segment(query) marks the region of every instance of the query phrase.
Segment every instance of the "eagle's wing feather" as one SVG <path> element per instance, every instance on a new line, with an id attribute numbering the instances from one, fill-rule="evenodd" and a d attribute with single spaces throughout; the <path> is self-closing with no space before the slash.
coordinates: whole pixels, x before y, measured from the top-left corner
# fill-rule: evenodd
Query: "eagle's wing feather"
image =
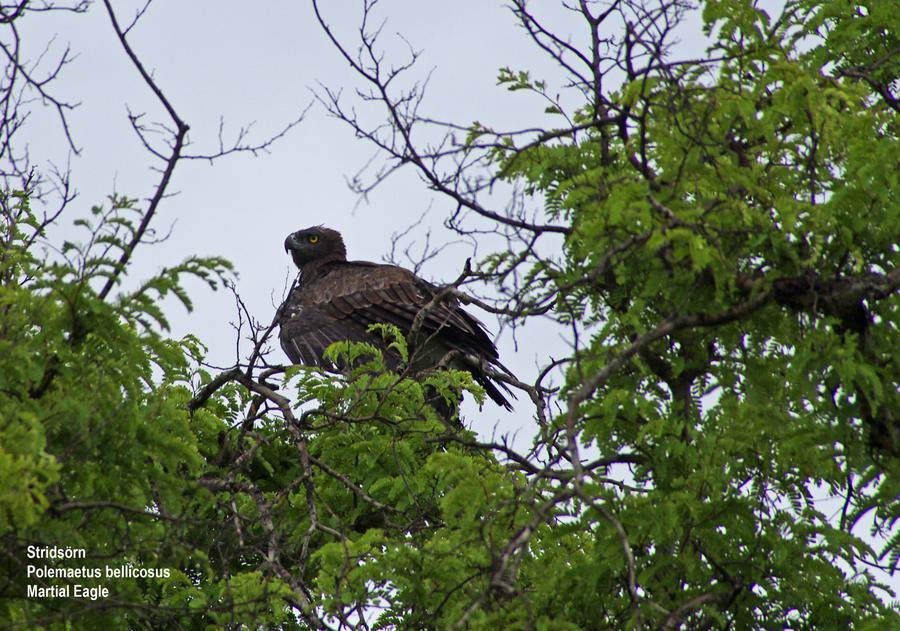
<path id="1" fill-rule="evenodd" d="M 481 358 L 505 371 L 499 363 L 496 349 L 479 321 L 461 309 L 456 299 L 452 295 L 431 305 L 437 288 L 418 278 L 411 272 L 400 267 L 362 262 L 341 261 L 330 264 L 313 278 L 300 280 L 283 307 L 280 337 L 282 346 L 292 362 L 334 369 L 323 357 L 324 351 L 331 343 L 342 340 L 366 342 L 378 345 L 385 351 L 389 367 L 396 368 L 401 360 L 380 343 L 379 338 L 366 332 L 369 326 L 378 322 L 394 325 L 408 335 L 421 311 L 427 309 L 420 319 L 419 340 L 426 345 L 433 340 L 441 353 L 456 351 Z M 509 405 L 493 383 L 486 375 L 473 371 L 473 375 L 496 402 Z"/>
<path id="2" fill-rule="evenodd" d="M 281 324 L 280 341 L 283 349 L 293 363 L 311 366 L 321 366 L 327 369 L 334 369 L 332 365 L 324 359 L 324 352 L 332 343 L 345 340 L 360 342 L 370 341 L 363 327 L 348 326 L 334 322 L 334 317 L 326 305 L 306 305 L 295 310 L 292 316 L 288 316 Z"/>

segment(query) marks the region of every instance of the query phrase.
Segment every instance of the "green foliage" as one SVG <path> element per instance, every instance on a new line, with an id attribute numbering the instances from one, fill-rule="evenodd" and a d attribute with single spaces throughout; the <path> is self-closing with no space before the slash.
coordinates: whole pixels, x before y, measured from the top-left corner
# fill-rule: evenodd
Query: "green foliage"
<path id="1" fill-rule="evenodd" d="M 222 259 L 194 259 L 165 271 L 112 303 L 99 299 L 94 287 L 108 275 L 123 244 L 116 231 L 132 232 L 130 200 L 113 199 L 108 209 L 95 209 L 96 223 L 80 222 L 89 231 L 86 242 L 62 247 L 63 260 L 42 259 L 35 253 L 41 230 L 25 196 L 4 195 L 0 284 L 0 474 L 5 482 L 0 497 L 0 531 L 5 553 L 0 621 L 23 628 L 118 628 L 201 627 L 218 626 L 216 620 L 257 619 L 265 611 L 276 619 L 284 616 L 283 588 L 277 580 L 261 581 L 256 571 L 237 559 L 222 559 L 206 529 L 209 523 L 217 524 L 218 497 L 199 482 L 218 450 L 218 437 L 229 428 L 223 418 L 203 409 L 191 415 L 186 407 L 199 346 L 191 337 L 180 341 L 163 338 L 152 325 L 165 323 L 157 306 L 147 295 L 184 294 L 179 284 L 183 275 L 194 275 L 211 282 L 230 268 Z M 29 579 L 26 566 L 51 567 L 134 567 L 169 569 L 171 577 L 70 580 Z M 91 600 L 25 598 L 25 584 L 60 585 L 67 583 L 110 587 L 118 608 L 97 607 Z M 25 553 L 28 545 L 79 548 L 88 553 L 85 561 L 28 560 Z"/>
<path id="2" fill-rule="evenodd" d="M 548 590 L 536 577 L 534 610 L 580 628 L 633 628 L 693 602 L 684 618 L 690 628 L 890 628 L 899 618 L 883 604 L 891 597 L 859 559 L 897 569 L 900 477 L 897 294 L 840 305 L 825 295 L 806 303 L 780 289 L 798 278 L 840 279 L 889 272 L 897 265 L 898 174 L 890 165 L 900 163 L 895 107 L 871 89 L 887 75 L 896 84 L 896 13 L 882 3 L 800 2 L 777 24 L 751 1 L 704 2 L 703 17 L 715 40 L 709 54 L 726 57 L 719 65 L 690 64 L 674 73 L 628 81 L 606 106 L 627 108 L 637 128 L 627 135 L 594 129 L 577 143 L 497 150 L 501 172 L 543 198 L 553 217 L 570 223 L 563 265 L 535 264 L 531 298 L 536 304 L 555 296 L 558 308 L 597 326 L 574 358 L 565 392 L 579 419 L 581 446 L 615 460 L 615 453 L 638 457 L 627 488 L 607 483 L 605 468 L 592 472 L 579 495 L 603 506 L 623 528 L 619 536 L 590 508 L 576 509 L 580 542 L 562 527 L 541 538 L 534 562 L 541 568 L 558 562 L 559 549 L 573 550 Z M 881 59 L 871 81 L 839 81 L 823 74 L 826 64 L 845 69 Z M 600 373 L 629 349 L 629 360 L 586 393 L 584 377 Z M 639 595 L 628 592 L 621 546 L 631 546 Z M 872 550 L 858 519 L 873 515 L 879 550 Z M 572 419 L 571 409 L 556 420 L 561 432 Z"/>

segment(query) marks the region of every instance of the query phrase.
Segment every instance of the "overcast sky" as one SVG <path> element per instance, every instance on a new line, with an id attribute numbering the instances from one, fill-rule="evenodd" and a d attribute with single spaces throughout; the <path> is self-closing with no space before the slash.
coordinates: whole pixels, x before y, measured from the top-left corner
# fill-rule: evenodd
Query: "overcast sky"
<path id="1" fill-rule="evenodd" d="M 389 252 L 391 234 L 404 230 L 426 212 L 425 221 L 407 237 L 420 243 L 430 227 L 434 244 L 454 240 L 440 225 L 453 206 L 426 187 L 412 170 L 398 173 L 362 202 L 345 183 L 375 155 L 373 146 L 355 138 L 348 125 L 329 116 L 312 94 L 323 86 L 350 93 L 361 83 L 325 36 L 307 2 L 270 2 L 251 12 L 246 3 L 214 1 L 181 2 L 156 0 L 129 36 L 131 44 L 190 129 L 191 152 L 216 151 L 220 117 L 224 122 L 226 139 L 253 122 L 251 141 L 273 135 L 312 104 L 303 122 L 260 156 L 235 155 L 210 163 L 201 161 L 179 163 L 171 190 L 179 194 L 165 201 L 153 223 L 159 233 L 172 232 L 165 243 L 138 248 L 130 274 L 132 283 L 190 255 L 224 255 L 235 264 L 238 290 L 255 317 L 268 322 L 294 269 L 282 246 L 286 233 L 321 222 L 343 232 L 350 258 L 379 261 Z M 29 15 L 21 33 L 33 57 L 52 39 L 49 58 L 68 44 L 78 56 L 53 84 L 57 97 L 81 103 L 68 117 L 81 155 L 70 156 L 53 111 L 37 111 L 28 128 L 31 156 L 38 166 L 70 164 L 79 196 L 60 223 L 55 237 L 77 238 L 70 223 L 114 192 L 142 199 L 150 195 L 157 180 L 152 161 L 130 128 L 126 112 L 145 113 L 146 120 L 166 121 L 164 113 L 121 50 L 101 3 L 84 15 L 63 13 Z M 382 40 L 398 63 L 405 60 L 402 36 L 422 54 L 409 80 L 421 80 L 431 73 L 423 113 L 464 124 L 478 120 L 507 130 L 543 122 L 545 104 L 533 97 L 495 86 L 499 67 L 509 66 L 552 79 L 558 72 L 530 42 L 503 4 L 471 0 L 453 3 L 410 1 L 382 3 L 379 15 L 387 21 Z M 168 311 L 175 337 L 194 332 L 208 346 L 210 360 L 225 367 L 235 360 L 235 303 L 228 291 L 213 293 L 197 282 L 191 285 L 195 308 L 189 315 L 174 304 Z M 525 380 L 533 379 L 537 364 L 564 353 L 566 345 L 555 331 L 542 330 L 539 339 L 499 340 L 504 362 Z M 423 268 L 422 275 L 441 283 L 457 278 L 470 249 L 458 243 Z M 359 15 L 356 2 L 322 3 L 338 34 L 355 49 Z M 489 403 L 478 429 L 489 434 L 501 412 Z M 530 426 L 530 411 L 517 420 L 505 418 L 503 432 Z M 122 23 L 130 21 L 138 4 L 116 3 Z M 556 23 L 572 23 L 565 12 L 557 10 Z M 492 317 L 482 315 L 490 330 L 499 330 Z M 276 347 L 272 360 L 284 359 Z"/>

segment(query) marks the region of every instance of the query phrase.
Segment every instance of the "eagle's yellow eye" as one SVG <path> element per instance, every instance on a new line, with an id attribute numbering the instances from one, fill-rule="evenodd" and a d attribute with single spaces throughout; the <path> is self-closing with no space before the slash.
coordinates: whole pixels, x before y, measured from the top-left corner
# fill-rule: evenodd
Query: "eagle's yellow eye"
<path id="1" fill-rule="evenodd" d="M 312 235 L 308 235 L 307 239 L 309 243 L 314 244 L 316 244 L 319 240 L 319 236 L 314 234 L 310 234 Z"/>

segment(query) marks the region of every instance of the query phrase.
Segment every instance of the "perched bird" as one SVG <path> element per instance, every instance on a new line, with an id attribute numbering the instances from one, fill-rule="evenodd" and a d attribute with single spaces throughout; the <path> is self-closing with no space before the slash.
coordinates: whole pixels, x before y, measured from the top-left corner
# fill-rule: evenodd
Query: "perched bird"
<path id="1" fill-rule="evenodd" d="M 380 323 L 396 325 L 408 338 L 415 327 L 417 335 L 410 341 L 412 369 L 420 370 L 436 367 L 446 358 L 448 367 L 468 370 L 492 400 L 507 409 L 513 409 L 503 393 L 512 394 L 506 385 L 485 372 L 483 365 L 499 373 L 512 374 L 500 363 L 497 350 L 480 322 L 461 308 L 457 299 L 449 293 L 435 300 L 440 288 L 418 277 L 409 270 L 393 265 L 347 260 L 345 246 L 340 233 L 332 229 L 318 226 L 300 230 L 289 235 L 283 244 L 300 270 L 298 281 L 281 308 L 279 318 L 281 347 L 293 363 L 320 367 L 334 372 L 341 369 L 324 358 L 323 353 L 330 344 L 344 340 L 369 343 L 381 349 L 388 367 L 394 371 L 402 366 L 401 357 L 385 343 L 381 335 L 367 330 L 370 325 Z"/>

